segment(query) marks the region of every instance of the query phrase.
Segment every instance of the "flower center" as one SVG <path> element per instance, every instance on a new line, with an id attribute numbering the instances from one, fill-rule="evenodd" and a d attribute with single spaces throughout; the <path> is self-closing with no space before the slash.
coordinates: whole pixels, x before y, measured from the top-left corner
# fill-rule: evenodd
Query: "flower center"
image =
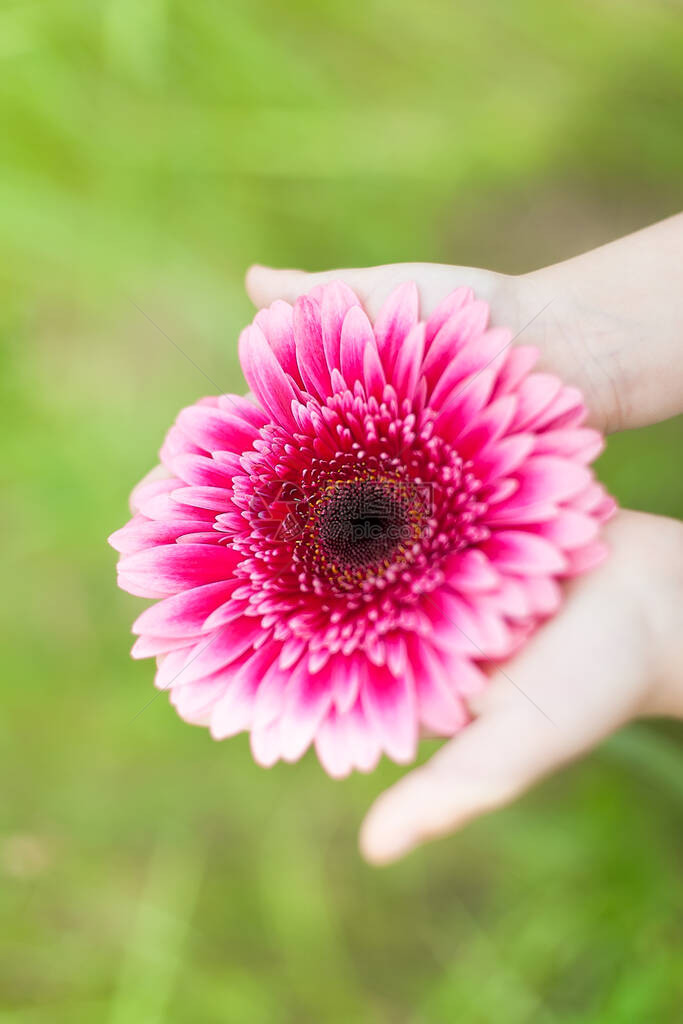
<path id="1" fill-rule="evenodd" d="M 295 543 L 294 559 L 304 574 L 299 576 L 301 589 L 318 588 L 346 591 L 373 586 L 389 574 L 393 575 L 410 561 L 423 535 L 429 530 L 431 507 L 420 487 L 400 471 L 367 463 L 337 467 L 342 471 L 334 475 L 323 474 L 306 500 L 299 505 L 300 527 Z"/>
<path id="2" fill-rule="evenodd" d="M 335 565 L 341 570 L 364 570 L 392 560 L 399 547 L 409 542 L 412 536 L 405 486 L 392 481 L 363 480 L 350 482 L 340 481 L 318 512 L 318 533 L 322 552 L 329 565 Z"/>

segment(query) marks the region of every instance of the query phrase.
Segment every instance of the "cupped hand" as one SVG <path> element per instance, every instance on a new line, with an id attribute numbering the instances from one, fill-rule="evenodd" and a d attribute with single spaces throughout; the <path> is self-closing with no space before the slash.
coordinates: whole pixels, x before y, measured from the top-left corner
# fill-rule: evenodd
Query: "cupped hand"
<path id="1" fill-rule="evenodd" d="M 425 765 L 411 772 L 376 800 L 361 829 L 361 848 L 367 860 L 378 864 L 391 862 L 426 841 L 455 831 L 470 820 L 514 800 L 544 776 L 587 751 L 631 719 L 652 714 L 683 716 L 683 525 L 670 519 L 623 511 L 605 529 L 612 555 L 603 566 L 569 584 L 562 611 L 542 628 L 516 657 L 491 671 L 491 683 L 471 708 L 476 721 L 440 749 Z"/>

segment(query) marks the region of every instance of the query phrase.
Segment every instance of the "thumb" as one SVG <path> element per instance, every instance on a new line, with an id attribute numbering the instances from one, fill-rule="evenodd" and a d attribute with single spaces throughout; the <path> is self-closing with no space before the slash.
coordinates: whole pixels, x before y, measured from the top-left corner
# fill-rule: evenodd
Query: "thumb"
<path id="1" fill-rule="evenodd" d="M 575 734 L 564 731 L 518 695 L 475 721 L 456 739 L 449 742 L 425 765 L 413 771 L 379 797 L 368 814 L 361 829 L 360 844 L 363 855 L 370 863 L 383 864 L 399 858 L 421 843 L 450 833 L 476 817 L 511 802 L 542 776 L 578 752 L 579 740 Z"/>
<path id="2" fill-rule="evenodd" d="M 292 303 L 300 296 L 307 293 L 317 286 L 338 280 L 342 281 L 355 291 L 365 306 L 369 297 L 383 280 L 389 280 L 389 272 L 395 268 L 380 266 L 376 267 L 334 270 L 312 273 L 296 269 L 277 269 L 255 264 L 248 269 L 245 280 L 246 291 L 252 302 L 259 308 L 269 305 L 279 298 Z M 390 289 L 386 286 L 385 293 Z"/>

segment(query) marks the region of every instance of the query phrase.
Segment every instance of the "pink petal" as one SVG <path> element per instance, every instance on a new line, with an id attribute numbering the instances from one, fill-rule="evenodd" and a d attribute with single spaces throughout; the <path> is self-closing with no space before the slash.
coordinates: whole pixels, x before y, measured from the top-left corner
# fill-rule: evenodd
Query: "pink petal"
<path id="1" fill-rule="evenodd" d="M 462 701 L 435 676 L 426 671 L 417 673 L 415 680 L 418 713 L 421 723 L 429 730 L 439 736 L 449 736 L 468 723 L 469 717 Z"/>
<path id="2" fill-rule="evenodd" d="M 301 657 L 307 646 L 305 642 L 297 638 L 291 637 L 283 643 L 279 658 L 279 664 L 282 669 L 288 669 L 295 665 Z"/>
<path id="3" fill-rule="evenodd" d="M 530 503 L 525 500 L 517 502 L 515 493 L 511 497 L 488 509 L 483 518 L 483 524 L 490 528 L 498 529 L 522 526 L 530 526 L 550 521 L 557 517 L 559 510 L 557 505 L 551 502 L 539 502 Z"/>
<path id="4" fill-rule="evenodd" d="M 146 477 L 135 486 L 132 491 L 130 497 L 130 503 L 131 509 L 135 512 L 139 512 L 141 506 L 156 497 L 168 493 L 178 486 L 180 481 L 176 480 L 169 472 L 166 475 L 160 478 L 149 479 Z"/>
<path id="5" fill-rule="evenodd" d="M 408 763 L 415 757 L 417 741 L 415 698 L 414 689 L 406 677 L 398 678 L 393 676 L 386 667 L 371 666 L 361 689 L 361 697 L 362 707 L 382 746 L 389 756 L 399 763 Z"/>
<path id="6" fill-rule="evenodd" d="M 480 692 L 484 689 L 488 681 L 487 677 L 471 660 L 453 652 L 448 646 L 435 645 L 413 637 L 410 644 L 410 660 L 416 679 L 421 671 L 437 679 L 441 687 L 460 696 L 470 696 Z M 448 632 L 453 633 L 452 623 L 447 623 Z M 480 657 L 478 651 L 476 657 Z"/>
<path id="7" fill-rule="evenodd" d="M 425 339 L 426 351 L 428 351 L 433 341 L 446 322 L 463 307 L 474 301 L 474 294 L 470 288 L 461 286 L 453 291 L 443 299 L 428 319 L 426 323 L 426 334 Z"/>
<path id="8" fill-rule="evenodd" d="M 505 433 L 514 415 L 516 408 L 516 399 L 512 396 L 504 396 L 491 404 L 468 426 L 460 434 L 457 441 L 457 448 L 460 455 L 466 459 L 476 455 Z"/>
<path id="9" fill-rule="evenodd" d="M 226 540 L 226 534 L 217 530 L 203 531 L 197 531 L 196 528 L 192 532 L 180 535 L 176 540 L 176 543 L 181 544 L 193 543 L 196 544 L 220 544 Z"/>
<path id="10" fill-rule="evenodd" d="M 510 430 L 519 431 L 534 428 L 537 420 L 540 416 L 552 403 L 562 389 L 562 385 L 559 379 L 552 374 L 540 373 L 532 373 L 521 382 L 516 392 L 519 404 Z"/>
<path id="11" fill-rule="evenodd" d="M 585 545 L 594 540 L 597 535 L 599 527 L 598 520 L 585 514 L 568 509 L 564 509 L 556 518 L 545 523 L 540 524 L 535 528 L 538 534 L 565 551 L 574 550 Z"/>
<path id="12" fill-rule="evenodd" d="M 207 452 L 222 450 L 241 452 L 251 447 L 258 434 L 255 428 L 240 417 L 215 409 L 195 405 L 181 411 L 177 419 L 178 424 L 194 443 Z"/>
<path id="13" fill-rule="evenodd" d="M 335 708 L 330 708 L 326 717 L 322 722 L 315 736 L 315 748 L 322 766 L 331 777 L 339 779 L 345 777 L 350 773 L 352 765 L 349 749 L 345 718 L 339 715 Z"/>
<path id="14" fill-rule="evenodd" d="M 224 487 L 202 486 L 190 486 L 176 489 L 171 496 L 175 501 L 185 505 L 212 511 L 224 512 L 232 506 L 232 492 Z"/>
<path id="15" fill-rule="evenodd" d="M 246 607 L 244 599 L 237 599 L 233 597 L 219 605 L 215 610 L 211 611 L 203 625 L 203 632 L 209 633 L 215 630 L 220 629 L 242 615 Z M 235 578 L 231 583 L 235 590 L 244 587 L 244 579 L 240 578 Z"/>
<path id="16" fill-rule="evenodd" d="M 225 467 L 225 461 L 220 462 L 214 458 L 191 454 L 184 454 L 176 457 L 173 461 L 173 469 L 176 476 L 187 485 L 217 487 L 230 487 L 232 482 L 232 474 Z M 232 466 L 239 467 L 237 460 Z M 235 458 L 229 454 L 228 458 Z"/>
<path id="17" fill-rule="evenodd" d="M 614 516 L 618 510 L 618 505 L 615 499 L 607 495 L 604 500 L 594 509 L 593 514 L 598 521 L 602 523 L 606 522 Z"/>
<path id="18" fill-rule="evenodd" d="M 592 462 L 604 449 L 604 439 L 598 431 L 588 428 L 546 430 L 536 436 L 534 448 L 535 453 L 555 455 L 578 460 L 586 464 Z"/>
<path id="19" fill-rule="evenodd" d="M 506 656 L 510 648 L 510 639 L 509 632 L 494 602 L 486 603 L 479 594 L 476 600 L 470 600 L 467 595 L 444 591 L 441 595 L 441 605 L 447 618 L 454 628 L 448 640 L 443 634 L 439 636 L 439 643 L 453 651 L 471 657 L 501 658 Z"/>
<path id="20" fill-rule="evenodd" d="M 196 524 L 192 519 L 163 522 L 149 520 L 142 516 L 136 516 L 123 527 L 109 536 L 108 542 L 114 549 L 124 555 L 128 555 L 150 548 L 174 543 L 178 537 L 195 528 Z"/>
<path id="21" fill-rule="evenodd" d="M 183 637 L 155 636 L 147 634 L 137 638 L 131 650 L 131 657 L 135 659 L 142 659 L 168 653 L 175 650 L 179 650 L 187 646 L 189 637 L 185 636 Z"/>
<path id="22" fill-rule="evenodd" d="M 293 673 L 287 692 L 285 708 L 280 723 L 282 757 L 288 761 L 294 761 L 301 757 L 311 743 L 318 728 L 331 705 L 332 697 L 328 673 L 324 670 L 311 675 L 304 667 Z"/>
<path id="23" fill-rule="evenodd" d="M 386 646 L 387 656 L 386 660 L 387 666 L 392 674 L 396 676 L 400 676 L 406 673 L 408 669 L 407 646 L 404 638 L 399 632 L 392 632 L 384 636 Z"/>
<path id="24" fill-rule="evenodd" d="M 346 315 L 342 326 L 340 344 L 340 356 L 341 372 L 347 387 L 352 391 L 354 383 L 358 380 L 363 381 L 364 377 L 364 352 L 367 347 L 377 349 L 371 324 L 364 311 L 358 306 L 352 306 Z"/>
<path id="25" fill-rule="evenodd" d="M 280 718 L 285 706 L 286 687 L 290 677 L 288 673 L 283 672 L 276 663 L 264 675 L 259 682 L 254 705 L 253 725 L 257 728 L 261 728 L 270 724 Z"/>
<path id="26" fill-rule="evenodd" d="M 487 303 L 477 300 L 468 304 L 444 323 L 428 349 L 424 363 L 423 371 L 431 390 L 447 370 L 458 353 L 466 349 L 471 352 L 477 351 L 479 336 L 483 334 L 488 323 L 489 309 Z M 459 377 L 467 376 L 467 373 L 460 373 Z"/>
<path id="27" fill-rule="evenodd" d="M 420 374 L 424 350 L 425 328 L 424 323 L 418 323 L 412 330 L 401 347 L 394 372 L 393 377 L 394 386 L 399 398 L 413 399 Z"/>
<path id="28" fill-rule="evenodd" d="M 386 379 L 377 348 L 373 337 L 373 344 L 366 345 L 363 356 L 363 378 L 367 395 L 380 399 L 384 391 Z"/>
<path id="29" fill-rule="evenodd" d="M 553 578 L 542 576 L 537 577 L 527 577 L 522 580 L 524 586 L 531 614 L 544 617 L 555 613 L 561 604 L 562 592 L 557 582 Z"/>
<path id="30" fill-rule="evenodd" d="M 537 348 L 530 346 L 519 345 L 509 348 L 505 362 L 499 373 L 496 385 L 495 397 L 514 392 L 522 381 L 529 373 L 537 361 L 539 353 Z"/>
<path id="31" fill-rule="evenodd" d="M 419 298 L 416 283 L 408 280 L 392 292 L 383 305 L 376 319 L 374 330 L 381 361 L 388 380 L 392 380 L 392 372 L 401 347 L 410 332 L 418 321 Z"/>
<path id="32" fill-rule="evenodd" d="M 233 575 L 238 559 L 234 551 L 225 547 L 212 547 L 205 545 L 179 545 L 171 544 L 138 552 L 120 559 L 118 567 L 119 573 L 129 581 L 150 589 L 150 596 L 171 595 L 190 588 L 230 579 Z"/>
<path id="33" fill-rule="evenodd" d="M 241 676 L 233 683 L 228 683 L 224 697 L 214 705 L 210 721 L 210 731 L 213 738 L 219 740 L 227 738 L 251 727 L 253 716 L 253 707 L 257 688 L 255 682 Z"/>
<path id="34" fill-rule="evenodd" d="M 381 748 L 376 732 L 368 721 L 359 698 L 355 705 L 342 717 L 349 754 L 353 766 L 361 772 L 370 772 L 375 768 L 381 754 Z"/>
<path id="35" fill-rule="evenodd" d="M 184 661 L 180 667 L 174 661 L 169 664 L 167 660 L 163 661 L 157 673 L 156 682 L 158 688 L 164 689 L 173 682 L 173 685 L 185 685 L 223 670 L 253 648 L 255 642 L 262 639 L 263 631 L 260 620 L 245 616 L 224 626 L 220 631 L 204 636 L 197 640 L 187 653 Z"/>
<path id="36" fill-rule="evenodd" d="M 583 465 L 559 457 L 542 455 L 531 457 L 516 471 L 520 486 L 513 499 L 516 505 L 566 501 L 585 490 L 592 480 L 591 471 Z"/>
<path id="37" fill-rule="evenodd" d="M 129 577 L 124 573 L 119 573 L 117 580 L 118 586 L 123 590 L 132 595 L 145 598 L 162 598 L 166 596 L 166 592 L 156 590 L 147 582 L 141 582 L 137 577 Z"/>
<path id="38" fill-rule="evenodd" d="M 513 477 L 504 477 L 506 478 L 493 479 L 486 483 L 481 489 L 482 500 L 486 501 L 489 505 L 494 505 L 506 502 L 515 492 L 519 487 L 518 481 Z M 479 466 L 475 465 L 475 475 L 478 475 Z"/>
<path id="39" fill-rule="evenodd" d="M 275 722 L 265 726 L 252 729 L 250 736 L 250 746 L 254 759 L 261 767 L 270 768 L 281 758 L 282 746 L 280 727 L 280 722 Z"/>
<path id="40" fill-rule="evenodd" d="M 492 329 L 481 336 L 474 342 L 465 345 L 449 362 L 441 376 L 435 384 L 431 400 L 435 406 L 440 406 L 448 395 L 464 381 L 489 366 L 498 366 L 510 341 L 511 333 L 504 329 Z"/>
<path id="41" fill-rule="evenodd" d="M 166 690 L 172 685 L 175 678 L 182 670 L 187 660 L 188 656 L 193 650 L 196 642 L 195 638 L 188 638 L 186 647 L 158 656 L 157 661 L 158 670 L 155 676 L 154 684 L 157 689 Z M 164 670 L 164 679 L 161 685 L 159 681 L 159 674 L 163 666 Z"/>
<path id="42" fill-rule="evenodd" d="M 488 685 L 488 676 L 472 661 L 455 656 L 450 658 L 450 675 L 454 687 L 461 696 L 468 697 L 478 694 Z"/>
<path id="43" fill-rule="evenodd" d="M 213 707 L 222 697 L 228 686 L 227 680 L 222 679 L 203 680 L 194 684 L 171 691 L 171 701 L 182 719 L 193 724 L 209 724 Z"/>
<path id="44" fill-rule="evenodd" d="M 529 596 L 529 583 L 534 582 L 538 579 L 544 580 L 548 577 L 525 577 L 517 578 L 510 576 L 501 577 L 501 581 L 496 594 L 496 604 L 501 614 L 508 619 L 517 620 L 528 619 L 532 614 L 532 603 Z"/>
<path id="45" fill-rule="evenodd" d="M 607 498 L 606 492 L 603 486 L 597 481 L 591 478 L 585 489 L 575 496 L 572 500 L 571 505 L 575 510 L 595 515 L 596 510 Z"/>
<path id="46" fill-rule="evenodd" d="M 296 356 L 296 348 L 293 321 L 293 309 L 290 304 L 282 300 L 276 300 L 269 308 L 260 310 L 255 317 L 255 321 L 265 336 L 277 360 L 285 373 L 290 374 L 298 384 L 304 383 L 300 376 Z"/>
<path id="47" fill-rule="evenodd" d="M 232 666 L 226 673 L 229 683 L 224 696 L 218 704 L 214 707 L 210 724 L 210 731 L 214 739 L 222 739 L 236 734 L 252 726 L 255 699 L 260 681 L 273 663 L 273 651 L 267 646 Z"/>
<path id="48" fill-rule="evenodd" d="M 335 704 L 339 711 L 343 713 L 349 710 L 355 702 L 358 694 L 363 674 L 360 659 L 339 654 L 331 659 L 329 682 Z"/>
<path id="49" fill-rule="evenodd" d="M 198 446 L 193 443 L 184 431 L 174 424 L 167 433 L 159 453 L 161 463 L 169 469 L 172 469 L 173 461 L 178 455 L 185 454 L 200 454 L 205 450 L 200 446 Z"/>
<path id="50" fill-rule="evenodd" d="M 224 582 L 213 583 L 187 590 L 159 602 L 142 612 L 133 624 L 132 631 L 137 634 L 150 634 L 169 637 L 188 637 L 198 633 L 211 613 L 225 602 L 230 600 L 232 594 L 239 581 L 234 579 Z"/>
<path id="51" fill-rule="evenodd" d="M 232 481 L 236 475 L 244 474 L 244 459 L 253 453 L 247 452 L 239 454 L 232 452 L 216 452 L 212 453 L 211 460 L 216 466 L 216 470 L 226 475 Z"/>
<path id="52" fill-rule="evenodd" d="M 460 383 L 456 391 L 445 397 L 436 422 L 437 431 L 451 438 L 456 438 L 465 427 L 470 424 L 481 411 L 489 400 L 495 381 L 495 371 L 487 368 Z"/>
<path id="53" fill-rule="evenodd" d="M 475 549 L 469 549 L 457 555 L 448 562 L 447 577 L 449 585 L 453 590 L 465 593 L 475 593 L 493 590 L 499 585 L 500 578 L 489 560 L 482 551 Z"/>
<path id="54" fill-rule="evenodd" d="M 334 369 L 341 369 L 340 356 L 340 346 L 342 325 L 346 315 L 351 307 L 360 305 L 357 296 L 342 281 L 335 281 L 324 288 L 321 299 L 321 319 L 323 346 L 327 364 L 330 371 Z"/>
<path id="55" fill-rule="evenodd" d="M 551 543 L 534 534 L 516 530 L 502 530 L 496 532 L 480 546 L 499 570 L 526 575 L 561 574 L 567 567 L 567 561 L 563 554 Z"/>
<path id="56" fill-rule="evenodd" d="M 480 478 L 490 481 L 495 480 L 516 470 L 526 459 L 534 446 L 534 436 L 530 434 L 518 434 L 495 441 L 480 452 L 473 455 L 475 471 Z"/>
<path id="57" fill-rule="evenodd" d="M 587 411 L 581 393 L 575 388 L 563 387 L 555 398 L 534 421 L 533 426 L 535 431 L 546 430 L 573 429 L 579 426 L 587 416 Z"/>
<path id="58" fill-rule="evenodd" d="M 213 523 L 214 517 L 212 513 L 207 510 L 180 503 L 173 498 L 171 493 L 160 494 L 141 503 L 140 512 L 150 520 L 170 521 L 185 520 L 193 524 L 193 529 L 207 529 L 209 525 Z"/>
<path id="59" fill-rule="evenodd" d="M 269 421 L 264 411 L 257 404 L 253 397 L 248 395 L 238 395 L 229 393 L 219 395 L 215 403 L 219 409 L 245 421 L 258 431 Z M 206 400 L 202 399 L 196 404 L 204 404 Z"/>
<path id="60" fill-rule="evenodd" d="M 296 300 L 293 316 L 297 364 L 305 387 L 310 394 L 324 398 L 330 394 L 330 373 L 327 365 L 323 344 L 320 306 L 305 296 Z"/>
<path id="61" fill-rule="evenodd" d="M 241 333 L 239 344 L 240 360 L 245 377 L 251 389 L 263 406 L 275 421 L 285 426 L 291 427 L 295 425 L 291 410 L 291 403 L 297 398 L 293 387 L 260 329 L 253 325 Z"/>
<path id="62" fill-rule="evenodd" d="M 583 573 L 593 569 L 602 564 L 609 554 L 609 548 L 603 541 L 596 541 L 568 554 L 568 562 L 567 575 L 571 576 Z"/>

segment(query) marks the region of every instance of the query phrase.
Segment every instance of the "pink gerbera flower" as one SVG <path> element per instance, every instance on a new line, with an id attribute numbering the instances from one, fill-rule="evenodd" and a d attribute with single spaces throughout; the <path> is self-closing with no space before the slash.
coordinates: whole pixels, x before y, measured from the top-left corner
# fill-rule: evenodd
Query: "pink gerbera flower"
<path id="1" fill-rule="evenodd" d="M 464 287 L 453 292 L 425 322 L 419 319 L 417 287 L 409 282 L 393 292 L 373 325 L 350 288 L 336 283 L 315 290 L 292 305 L 279 301 L 259 313 L 240 338 L 240 359 L 254 399 L 230 395 L 204 399 L 180 413 L 160 452 L 168 478 L 142 484 L 136 493 L 137 515 L 110 539 L 120 553 L 119 584 L 133 594 L 159 600 L 136 619 L 134 657 L 157 656 L 157 683 L 188 722 L 207 725 L 217 740 L 249 729 L 254 757 L 262 765 L 299 758 L 313 741 L 325 770 L 335 776 L 372 768 L 383 751 L 402 764 L 414 758 L 420 727 L 448 736 L 469 720 L 464 700 L 486 684 L 486 663 L 507 658 L 561 602 L 559 580 L 591 568 L 605 556 L 597 531 L 615 507 L 588 467 L 604 443 L 598 432 L 582 427 L 586 412 L 580 393 L 549 374 L 531 372 L 537 353 L 532 347 L 510 347 L 510 330 L 488 327 L 489 308 Z"/>

